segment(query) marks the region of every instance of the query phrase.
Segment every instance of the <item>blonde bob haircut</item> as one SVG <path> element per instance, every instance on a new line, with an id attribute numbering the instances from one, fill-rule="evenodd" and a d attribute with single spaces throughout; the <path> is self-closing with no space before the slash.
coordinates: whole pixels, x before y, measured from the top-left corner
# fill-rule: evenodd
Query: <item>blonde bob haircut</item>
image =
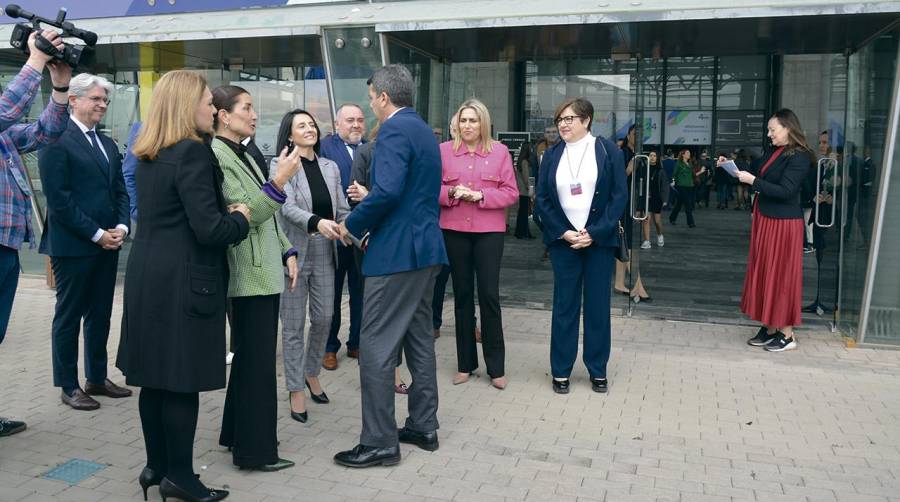
<path id="1" fill-rule="evenodd" d="M 465 101 L 461 104 L 451 123 L 451 131 L 455 124 L 456 133 L 453 142 L 454 151 L 460 148 L 462 141 L 459 125 L 462 111 L 466 109 L 470 109 L 474 111 L 478 118 L 480 125 L 480 138 L 481 148 L 483 153 L 490 153 L 494 142 L 491 137 L 491 121 L 489 112 L 487 108 L 480 100 L 472 98 Z"/>
<path id="2" fill-rule="evenodd" d="M 144 160 L 154 160 L 160 151 L 185 139 L 202 141 L 197 129 L 195 118 L 198 104 L 207 86 L 207 79 L 199 73 L 185 70 L 175 70 L 164 74 L 154 87 L 150 101 L 147 117 L 143 122 L 140 131 L 132 149 L 135 156 Z"/>

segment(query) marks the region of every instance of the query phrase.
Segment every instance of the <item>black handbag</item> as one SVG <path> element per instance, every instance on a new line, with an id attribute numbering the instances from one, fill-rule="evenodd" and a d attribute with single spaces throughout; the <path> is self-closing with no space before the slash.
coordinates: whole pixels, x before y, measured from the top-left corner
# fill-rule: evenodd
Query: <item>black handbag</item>
<path id="1" fill-rule="evenodd" d="M 618 261 L 623 262 L 630 262 L 630 251 L 627 245 L 626 240 L 624 229 L 619 221 L 617 228 L 617 246 L 615 252 L 615 257 Z"/>

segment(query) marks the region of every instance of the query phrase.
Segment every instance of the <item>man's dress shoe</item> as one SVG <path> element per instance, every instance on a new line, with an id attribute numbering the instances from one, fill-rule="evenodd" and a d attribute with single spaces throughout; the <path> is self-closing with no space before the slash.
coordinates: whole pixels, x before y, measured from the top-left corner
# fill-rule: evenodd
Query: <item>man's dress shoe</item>
<path id="1" fill-rule="evenodd" d="M 101 404 L 86 394 L 80 388 L 75 390 L 71 397 L 64 392 L 61 393 L 61 398 L 62 402 L 76 410 L 85 411 L 97 410 Z"/>
<path id="2" fill-rule="evenodd" d="M 132 390 L 118 386 L 108 379 L 106 379 L 103 385 L 94 384 L 90 382 L 86 382 L 84 392 L 89 395 L 101 395 L 112 398 L 123 398 L 132 396 Z"/>
<path id="3" fill-rule="evenodd" d="M 387 466 L 399 464 L 401 458 L 399 446 L 385 447 L 372 447 L 359 444 L 351 450 L 340 452 L 334 456 L 334 461 L 338 464 L 348 467 L 361 468 L 382 465 Z"/>

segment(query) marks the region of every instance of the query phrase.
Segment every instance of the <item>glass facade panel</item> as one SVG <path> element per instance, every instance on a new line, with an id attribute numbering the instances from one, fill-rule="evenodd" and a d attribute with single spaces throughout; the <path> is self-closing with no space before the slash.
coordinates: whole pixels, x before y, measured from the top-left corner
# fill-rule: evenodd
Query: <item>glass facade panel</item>
<path id="1" fill-rule="evenodd" d="M 849 93 L 847 140 L 843 156 L 847 185 L 846 212 L 843 236 L 845 242 L 842 273 L 842 308 L 841 326 L 845 332 L 854 333 L 863 301 L 863 283 L 869 264 L 871 241 L 877 218 L 878 189 L 885 177 L 889 177 L 884 216 L 880 223 L 881 229 L 879 248 L 874 250 L 878 258 L 871 285 L 871 299 L 864 339 L 868 343 L 900 345 L 900 263 L 896 259 L 900 236 L 894 229 L 900 228 L 900 206 L 896 203 L 900 189 L 900 144 L 894 146 L 894 158 L 885 160 L 894 86 L 900 31 L 896 30 L 880 37 L 850 57 L 848 89 Z"/>
<path id="2" fill-rule="evenodd" d="M 360 27 L 358 28 L 337 28 L 324 30 L 325 46 L 335 109 L 344 103 L 352 103 L 360 105 L 366 115 L 367 130 L 371 131 L 377 121 L 368 104 L 369 103 L 367 82 L 375 69 L 382 66 L 382 59 L 380 39 L 373 27 Z"/>

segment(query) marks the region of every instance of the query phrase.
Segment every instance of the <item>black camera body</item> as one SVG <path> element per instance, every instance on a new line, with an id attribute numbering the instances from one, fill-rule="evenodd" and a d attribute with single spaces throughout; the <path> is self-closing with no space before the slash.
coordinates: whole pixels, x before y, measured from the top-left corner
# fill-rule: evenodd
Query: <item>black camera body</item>
<path id="1" fill-rule="evenodd" d="M 58 49 L 43 37 L 38 34 L 35 44 L 38 49 L 73 68 L 85 68 L 93 65 L 95 58 L 94 46 L 97 41 L 97 35 L 90 31 L 78 29 L 70 22 L 65 21 L 66 9 L 60 9 L 55 20 L 47 19 L 21 9 L 18 5 L 10 4 L 5 9 L 6 14 L 13 18 L 22 18 L 31 21 L 31 23 L 18 23 L 14 26 L 9 44 L 27 54 L 29 53 L 28 40 L 32 32 L 36 30 L 41 30 L 41 22 L 62 29 L 61 37 L 75 37 L 84 41 L 85 45 L 78 45 L 65 42 L 63 49 Z"/>

